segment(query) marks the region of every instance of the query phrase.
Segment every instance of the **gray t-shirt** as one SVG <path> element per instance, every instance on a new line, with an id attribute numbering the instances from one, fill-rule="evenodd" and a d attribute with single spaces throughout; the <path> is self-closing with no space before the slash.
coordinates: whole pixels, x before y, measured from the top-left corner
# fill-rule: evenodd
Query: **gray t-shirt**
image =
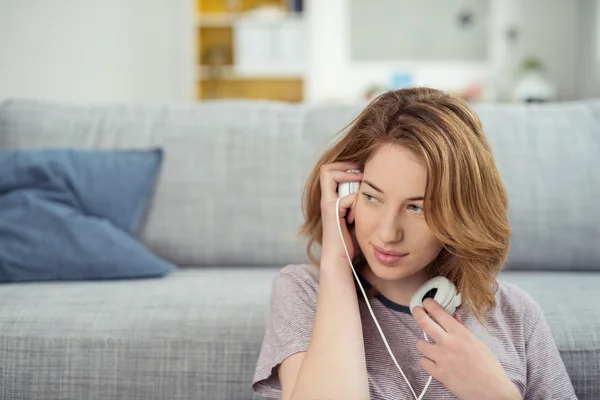
<path id="1" fill-rule="evenodd" d="M 488 327 L 484 327 L 470 314 L 463 309 L 457 311 L 466 326 L 490 348 L 525 400 L 576 399 L 572 385 L 541 309 L 529 294 L 516 286 L 500 281 L 496 296 L 497 306 L 487 314 Z M 306 351 L 311 337 L 316 308 L 319 270 L 314 265 L 303 264 L 285 266 L 274 279 L 272 287 L 270 316 L 253 379 L 253 390 L 264 397 L 278 398 L 282 395 L 276 367 L 286 358 L 294 353 Z M 419 360 L 422 356 L 416 348 L 416 341 L 423 338 L 423 333 L 410 313 L 409 309 L 379 295 L 370 299 L 371 305 L 393 353 L 415 392 L 420 394 L 429 376 L 419 365 Z M 413 399 L 411 392 L 387 351 L 361 293 L 358 292 L 370 394 L 371 400 Z M 440 383 L 433 377 L 424 399 L 457 399 Z"/>

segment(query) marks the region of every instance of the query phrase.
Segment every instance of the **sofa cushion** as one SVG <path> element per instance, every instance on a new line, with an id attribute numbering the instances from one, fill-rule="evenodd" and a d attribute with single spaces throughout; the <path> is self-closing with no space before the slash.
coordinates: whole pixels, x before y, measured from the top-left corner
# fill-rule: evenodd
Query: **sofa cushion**
<path id="1" fill-rule="evenodd" d="M 163 166 L 155 194 L 150 204 L 150 211 L 139 232 L 139 238 L 159 255 L 179 265 L 268 265 L 279 266 L 294 261 L 307 261 L 303 241 L 296 235 L 303 218 L 300 205 L 303 182 L 315 157 L 328 138 L 354 116 L 356 110 L 341 107 L 337 110 L 304 108 L 282 103 L 222 101 L 179 106 L 74 106 L 30 100 L 10 100 L 0 106 L 0 146 L 13 149 L 67 147 L 94 149 L 112 149 L 160 147 L 164 149 Z"/>
<path id="2" fill-rule="evenodd" d="M 0 151 L 0 168 L 2 175 L 0 182 L 0 282 L 129 278 L 162 275 L 171 270 L 172 265 L 155 256 L 132 236 L 138 225 L 148 197 L 153 187 L 160 166 L 161 150 L 119 152 L 109 151 L 25 150 Z"/>
<path id="3" fill-rule="evenodd" d="M 571 270 L 600 270 L 600 208 L 597 200 L 600 196 L 600 100 L 530 106 L 508 105 L 480 105 L 475 107 L 494 153 L 495 159 L 509 194 L 509 220 L 513 231 L 508 265 L 508 269 Z"/>
<path id="4" fill-rule="evenodd" d="M 10 100 L 0 106 L 0 146 L 11 148 L 36 147 L 65 147 L 108 149 L 159 146 L 165 148 L 165 162 L 149 214 L 140 231 L 140 239 L 157 253 L 180 265 L 282 265 L 306 261 L 304 242 L 295 234 L 302 223 L 301 199 L 303 184 L 315 162 L 335 134 L 350 122 L 365 105 L 286 104 L 273 102 L 227 101 L 206 102 L 190 105 L 146 106 L 76 106 L 29 100 Z M 600 101 L 588 101 L 540 105 L 476 105 L 475 110 L 480 116 L 510 198 L 509 218 L 513 229 L 508 269 L 583 270 L 600 270 L 600 210 L 596 200 L 600 195 Z"/>
<path id="5" fill-rule="evenodd" d="M 121 400 L 195 400 L 199 399 L 236 400 L 261 399 L 252 394 L 251 383 L 267 317 L 271 283 L 278 269 L 252 268 L 208 268 L 177 270 L 163 278 L 121 281 L 52 282 L 25 284 L 0 285 L 0 388 L 14 400 L 45 398 L 79 400 L 85 398 Z"/>
<path id="6" fill-rule="evenodd" d="M 499 279 L 515 284 L 530 293 L 542 308 L 576 392 L 578 399 L 597 399 L 600 392 L 600 330 L 600 310 L 597 305 L 597 291 L 600 286 L 600 274 L 592 272 L 554 272 L 506 271 L 501 273 Z"/>
<path id="7" fill-rule="evenodd" d="M 229 268 L 180 269 L 161 279 L 70 283 L 62 282 L 5 285 L 0 287 L 0 355 L 3 361 L 0 385 L 6 393 L 19 393 L 16 399 L 44 398 L 79 399 L 88 397 L 111 399 L 169 399 L 178 400 L 207 399 L 216 400 L 259 399 L 252 394 L 251 384 L 270 308 L 270 286 L 280 268 Z M 591 301 L 593 291 L 600 286 L 600 274 L 509 271 L 501 274 L 500 278 L 526 289 L 542 307 L 579 398 L 591 400 L 600 392 L 600 311 Z"/>

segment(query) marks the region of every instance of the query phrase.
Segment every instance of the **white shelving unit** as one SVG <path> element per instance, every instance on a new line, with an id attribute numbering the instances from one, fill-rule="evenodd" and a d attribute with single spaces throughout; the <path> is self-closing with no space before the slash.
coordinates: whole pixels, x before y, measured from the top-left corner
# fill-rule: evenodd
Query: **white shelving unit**
<path id="1" fill-rule="evenodd" d="M 197 53 L 195 58 L 196 64 L 194 68 L 198 90 L 197 99 L 220 97 L 219 90 L 223 91 L 222 97 L 234 96 L 256 98 L 261 98 L 260 89 L 262 85 L 265 89 L 263 98 L 301 101 L 306 70 L 306 29 L 304 16 L 299 13 L 287 12 L 271 8 L 267 8 L 238 13 L 197 13 L 194 19 L 195 45 Z M 209 87 L 211 95 L 206 94 Z M 214 39 L 220 35 L 221 39 Z"/>

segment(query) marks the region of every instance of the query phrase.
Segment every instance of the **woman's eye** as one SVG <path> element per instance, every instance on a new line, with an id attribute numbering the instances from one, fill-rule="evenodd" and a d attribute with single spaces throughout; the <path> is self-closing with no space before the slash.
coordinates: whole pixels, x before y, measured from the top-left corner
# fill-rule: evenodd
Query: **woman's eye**
<path id="1" fill-rule="evenodd" d="M 423 212 L 423 208 L 417 205 L 409 205 L 409 209 L 417 213 L 421 213 Z"/>
<path id="2" fill-rule="evenodd" d="M 366 193 L 363 193 L 364 198 L 369 202 L 373 202 L 377 200 L 376 197 L 370 195 Z"/>

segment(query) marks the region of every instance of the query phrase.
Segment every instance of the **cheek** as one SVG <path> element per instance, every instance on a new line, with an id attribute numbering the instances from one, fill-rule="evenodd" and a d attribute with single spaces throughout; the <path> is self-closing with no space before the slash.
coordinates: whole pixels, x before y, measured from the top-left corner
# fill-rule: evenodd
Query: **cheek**
<path id="1" fill-rule="evenodd" d="M 370 235 L 376 228 L 376 223 L 377 219 L 370 215 L 370 209 L 365 205 L 360 203 L 360 199 L 356 206 L 354 211 L 355 215 L 355 232 L 357 240 L 360 242 L 363 240 L 367 240 Z"/>
<path id="2" fill-rule="evenodd" d="M 419 221 L 418 226 L 414 226 L 414 231 L 415 235 L 412 235 L 412 239 L 419 244 L 423 257 L 431 258 L 432 259 L 436 257 L 442 249 L 442 245 L 440 241 L 435 237 L 429 228 L 424 221 Z"/>

